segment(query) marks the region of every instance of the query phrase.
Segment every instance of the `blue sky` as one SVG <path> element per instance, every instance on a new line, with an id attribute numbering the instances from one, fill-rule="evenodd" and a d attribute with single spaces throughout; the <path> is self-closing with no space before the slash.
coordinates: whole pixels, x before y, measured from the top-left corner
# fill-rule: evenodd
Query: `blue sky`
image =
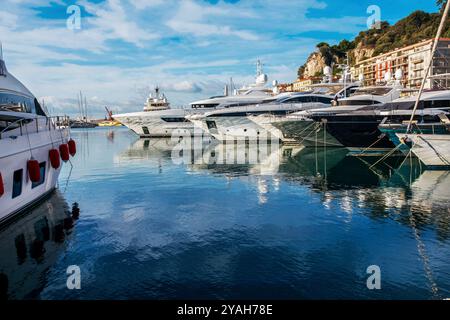
<path id="1" fill-rule="evenodd" d="M 147 92 L 156 85 L 160 85 L 174 106 L 186 105 L 194 100 L 221 93 L 225 82 L 232 76 L 236 83 L 242 84 L 253 81 L 256 59 L 260 58 L 270 79 L 285 82 L 295 80 L 298 66 L 302 64 L 320 41 L 336 43 L 343 39 L 352 39 L 358 32 L 367 28 L 367 8 L 371 5 L 380 6 L 381 19 L 394 23 L 415 10 L 438 11 L 434 0 L 290 0 L 227 0 L 81 0 L 77 1 L 55 0 L 3 0 L 0 15 L 0 39 L 3 43 L 5 60 L 10 71 L 26 84 L 37 97 L 43 98 L 53 112 L 73 114 L 77 110 L 76 95 L 80 89 L 88 97 L 91 113 L 102 116 L 105 105 L 118 112 L 141 110 Z M 81 8 L 81 30 L 69 30 L 66 25 L 68 6 L 76 4 Z"/>

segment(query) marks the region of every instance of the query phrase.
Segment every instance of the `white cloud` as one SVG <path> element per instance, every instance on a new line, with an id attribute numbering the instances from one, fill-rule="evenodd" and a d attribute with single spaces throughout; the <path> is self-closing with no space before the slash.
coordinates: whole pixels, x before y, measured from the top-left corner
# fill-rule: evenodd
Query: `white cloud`
<path id="1" fill-rule="evenodd" d="M 166 93 L 172 104 L 176 106 L 186 105 L 192 101 L 222 92 L 224 83 L 232 76 L 236 84 L 253 81 L 254 71 L 253 62 L 259 57 L 264 61 L 270 77 L 282 81 L 295 79 L 297 66 L 302 63 L 319 39 L 293 38 L 289 36 L 309 31 L 358 32 L 361 24 L 365 25 L 365 19 L 355 16 L 340 18 L 329 17 L 312 19 L 308 17 L 308 9 L 325 9 L 326 3 L 316 0 L 300 0 L 283 2 L 270 0 L 241 1 L 233 4 L 222 1 L 212 4 L 199 0 L 108 0 L 98 3 L 91 0 L 80 0 L 76 2 L 83 7 L 82 29 L 77 31 L 67 30 L 65 18 L 67 5 L 74 1 L 50 0 L 2 0 L 2 9 L 0 13 L 0 40 L 3 41 L 8 69 L 26 84 L 38 97 L 45 97 L 46 103 L 56 111 L 77 113 L 76 96 L 78 91 L 83 90 L 93 113 L 103 116 L 105 104 L 120 112 L 141 109 L 145 97 L 155 85 L 160 85 Z M 52 6 L 52 11 L 61 10 L 58 19 L 42 18 L 46 6 Z"/>
<path id="2" fill-rule="evenodd" d="M 136 8 L 140 10 L 149 8 L 161 5 L 165 3 L 165 0 L 129 0 L 132 5 Z"/>
<path id="3" fill-rule="evenodd" d="M 140 26 L 127 15 L 126 9 L 120 0 L 109 0 L 104 3 L 98 4 L 93 4 L 87 1 L 81 2 L 88 13 L 94 15 L 94 17 L 85 18 L 88 24 L 88 27 L 92 27 L 100 33 L 106 35 L 107 39 L 117 39 L 134 44 L 141 47 L 143 46 L 145 41 L 156 39 L 160 37 L 156 33 L 145 26 Z"/>
<path id="4" fill-rule="evenodd" d="M 214 20 L 218 17 L 222 17 L 221 22 L 223 18 L 231 16 L 242 18 L 251 18 L 255 16 L 246 10 L 236 10 L 230 5 L 212 6 L 214 5 L 200 5 L 193 1 L 187 0 L 181 3 L 176 13 L 166 24 L 175 31 L 181 33 L 186 33 L 201 37 L 212 36 L 236 36 L 242 39 L 247 40 L 254 41 L 259 39 L 259 36 L 247 30 L 234 29 L 228 25 L 216 24 L 210 21 Z"/>

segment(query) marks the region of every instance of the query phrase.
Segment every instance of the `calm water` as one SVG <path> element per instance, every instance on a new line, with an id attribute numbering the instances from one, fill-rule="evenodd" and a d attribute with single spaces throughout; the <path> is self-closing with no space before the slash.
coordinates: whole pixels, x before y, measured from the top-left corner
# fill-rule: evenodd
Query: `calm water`
<path id="1" fill-rule="evenodd" d="M 172 156 L 173 145 L 167 139 L 140 140 L 123 128 L 72 132 L 78 143 L 78 153 L 73 160 L 73 171 L 66 165 L 60 179 L 59 191 L 28 215 L 0 231 L 0 272 L 1 294 L 13 299 L 29 298 L 48 299 L 165 299 L 180 298 L 195 299 L 254 298 L 321 299 L 442 299 L 450 296 L 450 174 L 446 172 L 422 172 L 415 161 L 394 161 L 371 168 L 367 160 L 345 156 L 345 150 L 307 150 L 294 147 L 276 149 L 258 165 L 227 165 L 179 164 Z M 81 270 L 81 290 L 67 290 L 66 285 L 66 268 L 77 264 Z M 381 269 L 381 290 L 368 290 L 366 268 L 377 264 Z M 218 157 L 222 149 L 206 142 L 205 157 Z M 73 202 L 78 202 L 81 212 L 78 221 L 69 217 Z"/>

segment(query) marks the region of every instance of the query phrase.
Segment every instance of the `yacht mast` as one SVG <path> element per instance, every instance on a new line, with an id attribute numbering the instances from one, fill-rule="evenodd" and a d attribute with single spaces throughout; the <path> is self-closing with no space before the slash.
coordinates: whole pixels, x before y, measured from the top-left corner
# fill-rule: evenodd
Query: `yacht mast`
<path id="1" fill-rule="evenodd" d="M 3 50 L 2 43 L 0 40 L 0 76 L 2 76 L 6 77 L 7 75 L 7 71 L 5 63 L 3 57 Z"/>
<path id="2" fill-rule="evenodd" d="M 423 92 L 425 85 L 427 79 L 433 63 L 433 58 L 439 42 L 448 14 L 450 5 L 450 0 L 447 0 L 443 14 L 437 33 L 436 37 L 434 40 L 432 50 L 430 56 L 430 60 L 425 72 L 422 82 L 415 104 L 406 132 L 407 134 L 410 131 L 415 114 L 419 105 L 421 96 Z"/>

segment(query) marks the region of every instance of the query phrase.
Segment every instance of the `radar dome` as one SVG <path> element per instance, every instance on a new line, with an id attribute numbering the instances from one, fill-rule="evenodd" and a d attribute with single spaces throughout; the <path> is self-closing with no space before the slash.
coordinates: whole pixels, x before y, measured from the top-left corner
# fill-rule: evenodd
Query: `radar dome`
<path id="1" fill-rule="evenodd" d="M 402 80 L 403 78 L 403 73 L 402 69 L 397 69 L 395 73 L 395 76 L 396 80 Z"/>
<path id="2" fill-rule="evenodd" d="M 263 74 L 259 75 L 256 79 L 256 83 L 259 84 L 263 84 L 267 83 L 268 78 L 266 74 Z"/>
<path id="3" fill-rule="evenodd" d="M 390 73 L 389 71 L 385 73 L 384 77 L 385 81 L 389 81 L 393 78 L 392 77 L 391 71 Z"/>

